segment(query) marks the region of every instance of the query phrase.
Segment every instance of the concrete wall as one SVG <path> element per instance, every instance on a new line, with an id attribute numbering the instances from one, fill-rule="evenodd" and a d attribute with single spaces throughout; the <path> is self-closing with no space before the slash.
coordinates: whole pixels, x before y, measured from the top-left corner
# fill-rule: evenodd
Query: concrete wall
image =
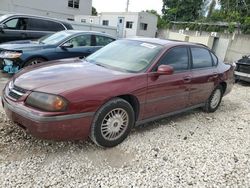
<path id="1" fill-rule="evenodd" d="M 189 39 L 189 36 L 179 33 L 171 32 L 169 32 L 168 35 L 167 39 L 174 40 L 186 41 L 186 43 Z"/>
<path id="2" fill-rule="evenodd" d="M 91 15 L 92 4 L 92 0 L 80 0 L 79 9 L 68 7 L 68 0 L 0 0 L 0 10 L 4 11 L 20 13 L 32 14 L 34 15 L 47 16 L 62 19 L 74 19 L 74 15 L 84 14 L 85 15 Z"/>
<path id="3" fill-rule="evenodd" d="M 198 43 L 203 44 L 207 46 L 211 49 L 213 48 L 214 41 L 214 37 L 208 36 L 189 36 L 189 40 L 187 41 L 194 43 Z"/>
<path id="4" fill-rule="evenodd" d="M 116 27 L 112 27 L 108 26 L 108 27 L 103 26 L 94 24 L 90 24 L 75 22 L 68 22 L 71 23 L 73 27 L 75 30 L 92 31 L 96 31 L 109 34 L 110 35 L 114 37 L 117 37 L 117 29 Z"/>
<path id="5" fill-rule="evenodd" d="M 75 21 L 78 22 L 84 23 L 84 21 L 86 21 L 85 23 L 93 24 L 102 25 L 100 16 L 96 16 L 84 15 L 76 15 L 75 17 Z"/>
<path id="6" fill-rule="evenodd" d="M 233 35 L 229 41 L 229 44 L 227 50 L 225 58 L 225 62 L 226 61 L 232 62 L 235 61 L 239 59 L 243 56 L 245 55 L 249 55 L 250 53 L 250 35 L 235 35 L 234 37 Z"/>
<path id="7" fill-rule="evenodd" d="M 250 54 L 250 35 L 235 34 L 231 34 L 217 33 L 216 37 L 211 37 L 211 33 L 205 32 L 200 33 L 196 31 L 184 31 L 185 34 L 181 34 L 176 31 L 175 32 L 168 30 L 159 30 L 158 38 L 170 39 L 200 43 L 204 44 L 211 48 L 216 54 L 220 60 L 228 62 L 233 62 L 241 58 L 242 56 Z"/>

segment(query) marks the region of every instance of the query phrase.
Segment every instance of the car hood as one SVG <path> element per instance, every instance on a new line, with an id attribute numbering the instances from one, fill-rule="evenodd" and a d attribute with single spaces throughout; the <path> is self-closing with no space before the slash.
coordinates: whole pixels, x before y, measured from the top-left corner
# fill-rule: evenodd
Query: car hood
<path id="1" fill-rule="evenodd" d="M 250 65 L 250 57 L 246 58 L 246 57 L 239 60 L 238 61 L 237 63 L 240 64 Z"/>
<path id="2" fill-rule="evenodd" d="M 0 47 L 0 51 L 6 50 L 15 51 L 24 51 L 37 50 L 47 48 L 53 47 L 50 45 L 46 45 L 33 42 L 31 43 L 27 43 L 15 44 L 17 43 L 13 44 L 7 44 L 9 43 L 4 44 L 1 44 Z"/>
<path id="3" fill-rule="evenodd" d="M 14 80 L 14 84 L 19 87 L 28 90 L 45 92 L 50 93 L 57 94 L 81 88 L 84 88 L 123 78 L 129 77 L 132 73 L 125 73 L 104 68 L 88 62 L 77 59 L 69 59 L 65 60 L 61 60 L 47 63 L 46 65 L 40 66 L 36 66 L 33 68 L 29 68 L 25 69 L 15 76 Z"/>

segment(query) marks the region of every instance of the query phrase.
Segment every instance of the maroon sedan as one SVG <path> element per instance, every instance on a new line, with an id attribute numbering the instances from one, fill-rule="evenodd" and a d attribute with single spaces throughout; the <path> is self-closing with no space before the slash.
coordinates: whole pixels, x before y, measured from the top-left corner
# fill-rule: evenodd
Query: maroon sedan
<path id="1" fill-rule="evenodd" d="M 8 117 L 29 133 L 37 137 L 45 139 L 61 140 L 84 139 L 89 137 L 98 145 L 105 147 L 112 147 L 122 142 L 128 135 L 130 131 L 134 126 L 188 110 L 201 107 L 207 112 L 214 112 L 220 104 L 222 97 L 231 91 L 234 82 L 232 66 L 219 62 L 214 53 L 204 46 L 196 44 L 156 39 L 127 39 L 114 42 L 93 54 L 84 60 L 74 59 L 63 60 L 45 65 L 39 65 L 25 69 L 13 77 L 3 91 L 2 103 Z"/>

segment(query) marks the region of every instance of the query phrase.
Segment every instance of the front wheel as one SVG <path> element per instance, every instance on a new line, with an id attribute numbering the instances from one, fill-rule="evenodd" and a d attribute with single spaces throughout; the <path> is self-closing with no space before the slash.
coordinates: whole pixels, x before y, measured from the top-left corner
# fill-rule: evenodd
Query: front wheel
<path id="1" fill-rule="evenodd" d="M 93 142 L 98 145 L 104 147 L 113 147 L 121 143 L 127 137 L 131 130 L 134 125 L 135 120 L 135 116 L 134 111 L 132 107 L 128 102 L 124 100 L 119 98 L 116 98 L 111 100 L 102 106 L 97 112 L 95 116 L 92 124 L 90 137 Z"/>
<path id="2" fill-rule="evenodd" d="M 47 61 L 45 59 L 41 58 L 34 58 L 30 60 L 25 63 L 24 67 L 38 64 Z"/>
<path id="3" fill-rule="evenodd" d="M 220 85 L 216 87 L 213 91 L 209 98 L 206 102 L 204 108 L 203 108 L 205 112 L 212 113 L 210 112 L 215 112 L 218 108 L 221 102 L 223 95 L 223 89 L 221 85 Z"/>

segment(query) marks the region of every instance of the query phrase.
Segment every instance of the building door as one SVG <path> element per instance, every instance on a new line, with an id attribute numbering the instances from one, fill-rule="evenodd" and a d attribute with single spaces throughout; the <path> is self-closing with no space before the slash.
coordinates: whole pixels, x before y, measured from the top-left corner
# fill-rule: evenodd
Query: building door
<path id="1" fill-rule="evenodd" d="M 118 34 L 118 38 L 123 38 L 124 34 L 123 35 L 124 31 L 124 26 L 125 18 L 123 17 L 118 17 L 117 30 Z"/>

